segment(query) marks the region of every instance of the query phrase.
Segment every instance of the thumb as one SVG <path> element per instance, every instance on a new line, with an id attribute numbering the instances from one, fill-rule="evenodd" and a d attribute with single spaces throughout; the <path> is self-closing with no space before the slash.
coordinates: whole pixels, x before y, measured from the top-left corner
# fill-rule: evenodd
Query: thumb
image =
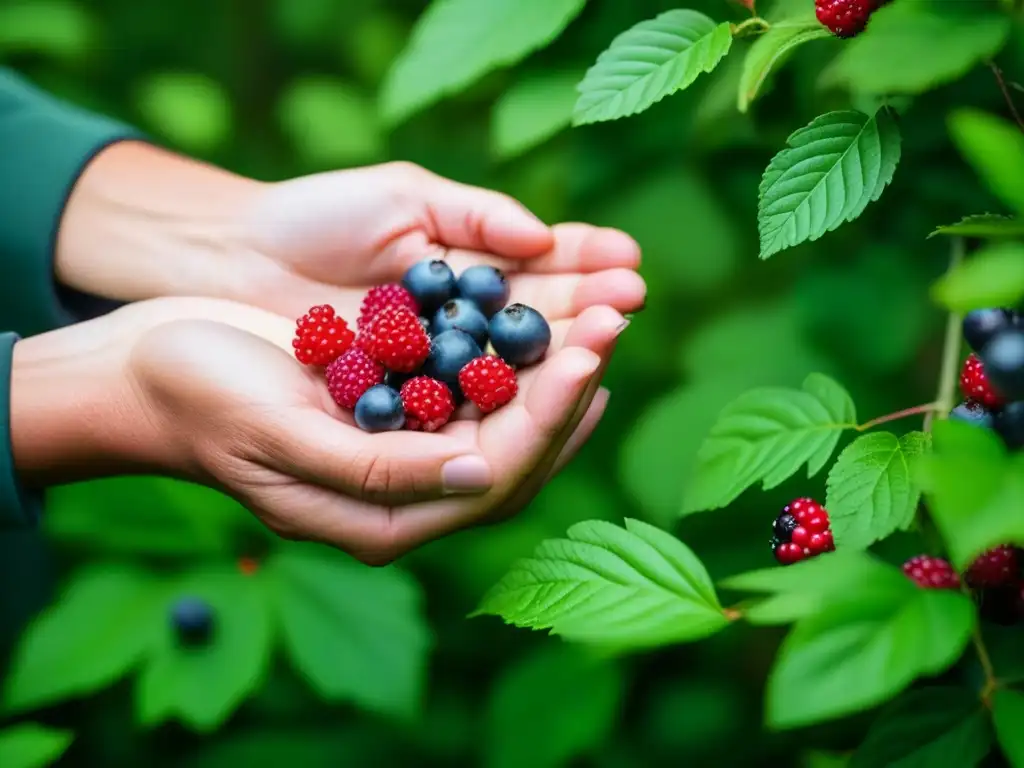
<path id="1" fill-rule="evenodd" d="M 273 451 L 277 471 L 315 485 L 328 488 L 356 500 L 384 506 L 399 506 L 461 494 L 482 494 L 494 484 L 491 466 L 475 447 L 450 435 L 407 431 L 379 433 L 366 433 L 324 412 L 310 409 L 291 417 L 281 431 Z"/>

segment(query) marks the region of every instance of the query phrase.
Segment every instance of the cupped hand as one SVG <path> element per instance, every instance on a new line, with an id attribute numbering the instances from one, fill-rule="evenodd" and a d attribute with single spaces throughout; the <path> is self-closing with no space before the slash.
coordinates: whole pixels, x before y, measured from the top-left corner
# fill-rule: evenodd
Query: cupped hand
<path id="1" fill-rule="evenodd" d="M 578 224 L 545 225 L 520 204 L 504 194 L 451 181 L 412 164 L 399 162 L 326 173 L 262 186 L 240 214 L 233 297 L 290 317 L 298 317 L 312 305 L 331 303 L 345 319 L 354 320 L 363 295 L 369 286 L 400 280 L 406 269 L 420 259 L 445 257 L 457 273 L 471 264 L 489 263 L 508 273 L 513 300 L 532 305 L 552 320 L 568 319 L 590 306 L 604 304 L 626 314 L 642 307 L 646 289 L 636 270 L 641 255 L 635 241 L 619 231 Z"/>
<path id="2" fill-rule="evenodd" d="M 201 300 L 165 300 L 127 309 L 147 313 L 142 324 L 154 326 L 133 341 L 128 368 L 149 420 L 157 425 L 187 477 L 223 490 L 238 499 L 275 532 L 288 538 L 323 542 L 342 549 L 369 564 L 384 564 L 427 541 L 472 525 L 502 519 L 520 510 L 587 439 L 603 413 L 608 394 L 599 388 L 599 379 L 626 321 L 610 306 L 592 306 L 576 317 L 554 321 L 551 351 L 542 363 L 521 373 L 519 395 L 507 406 L 482 419 L 456 419 L 437 432 L 363 433 L 331 401 L 319 371 L 299 365 L 289 353 L 292 323 L 249 307 Z M 183 320 L 179 301 L 193 301 Z"/>

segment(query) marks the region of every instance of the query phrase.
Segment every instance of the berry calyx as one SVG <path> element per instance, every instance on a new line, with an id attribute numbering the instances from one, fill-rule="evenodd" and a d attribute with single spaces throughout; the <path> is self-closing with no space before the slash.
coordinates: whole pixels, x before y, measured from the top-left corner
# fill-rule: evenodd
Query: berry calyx
<path id="1" fill-rule="evenodd" d="M 959 577 L 949 562 L 943 559 L 926 555 L 918 555 L 906 561 L 902 567 L 904 574 L 922 588 L 931 589 L 958 589 L 960 585 Z"/>
<path id="2" fill-rule="evenodd" d="M 370 322 L 360 338 L 359 344 L 370 356 L 391 371 L 400 372 L 412 372 L 419 368 L 427 358 L 431 348 L 430 338 L 424 329 L 417 314 L 407 307 L 399 305 L 391 305 L 381 310 Z"/>
<path id="3" fill-rule="evenodd" d="M 364 297 L 357 322 L 357 327 L 360 331 L 364 330 L 376 315 L 386 307 L 396 305 L 406 307 L 414 312 L 419 314 L 419 306 L 413 297 L 405 287 L 397 283 L 389 283 L 371 288 Z"/>
<path id="4" fill-rule="evenodd" d="M 444 382 L 425 376 L 416 376 L 401 386 L 400 396 L 406 413 L 405 426 L 410 430 L 433 432 L 445 425 L 450 419 L 455 409 L 454 399 L 450 390 Z"/>
<path id="5" fill-rule="evenodd" d="M 965 576 L 968 585 L 974 588 L 987 588 L 1005 586 L 1009 585 L 1017 581 L 1020 575 L 1020 565 L 1017 551 L 1013 546 L 1005 545 L 988 550 L 975 559 L 968 569 Z"/>
<path id="6" fill-rule="evenodd" d="M 996 409 L 1004 404 L 1004 398 L 993 389 L 986 372 L 985 366 L 977 355 L 972 353 L 965 360 L 962 368 L 959 382 L 961 391 L 964 397 L 974 401 L 990 409 Z"/>
<path id="7" fill-rule="evenodd" d="M 296 332 L 292 344 L 297 361 L 307 365 L 325 366 L 334 361 L 351 346 L 355 338 L 355 334 L 348 326 L 345 320 L 338 316 L 331 305 L 325 304 L 312 307 L 308 312 L 296 321 Z"/>
<path id="8" fill-rule="evenodd" d="M 359 347 L 355 345 L 328 366 L 325 372 L 329 392 L 332 398 L 339 406 L 348 410 L 353 410 L 361 396 L 372 387 L 384 382 L 385 368 Z"/>
<path id="9" fill-rule="evenodd" d="M 815 0 L 815 11 L 817 20 L 838 38 L 852 38 L 864 31 L 872 14 L 877 8 L 876 0 Z"/>
<path id="10" fill-rule="evenodd" d="M 489 413 L 509 403 L 517 395 L 518 387 L 515 370 L 500 357 L 489 355 L 473 359 L 460 370 L 458 377 L 459 385 L 466 398 L 479 408 L 482 413 Z"/>

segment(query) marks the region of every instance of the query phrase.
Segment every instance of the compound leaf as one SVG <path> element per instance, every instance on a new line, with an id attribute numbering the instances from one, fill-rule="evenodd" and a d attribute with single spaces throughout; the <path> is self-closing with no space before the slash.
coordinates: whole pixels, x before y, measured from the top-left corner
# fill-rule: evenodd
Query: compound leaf
<path id="1" fill-rule="evenodd" d="M 851 758 L 850 768 L 874 768 L 878 766 L 897 766 L 901 768 L 975 768 L 991 749 L 992 738 L 986 715 L 977 697 L 969 689 L 952 687 L 927 687 L 907 692 L 881 711 L 864 740 Z"/>
<path id="2" fill-rule="evenodd" d="M 419 710 L 424 693 L 427 661 L 433 642 L 423 611 L 421 588 L 410 575 L 394 567 L 373 569 L 337 553 L 290 546 L 267 563 L 266 570 L 271 582 L 274 605 L 284 633 L 285 646 L 294 666 L 321 696 L 329 700 L 350 701 L 366 709 L 396 718 L 410 718 Z"/>
<path id="3" fill-rule="evenodd" d="M 698 639 L 717 632 L 728 624 L 703 564 L 684 543 L 665 532 L 639 520 L 627 519 L 623 528 L 604 521 L 586 521 L 568 528 L 567 538 L 542 541 L 531 557 L 519 561 L 484 597 L 473 616 L 494 615 L 515 626 L 546 630 L 570 640 L 621 650 L 654 647 Z"/>
<path id="4" fill-rule="evenodd" d="M 728 22 L 718 24 L 703 14 L 692 10 L 676 9 L 661 14 L 653 19 L 643 21 L 616 37 L 588 71 L 578 88 L 580 94 L 573 113 L 573 122 L 575 126 L 626 117 L 643 111 L 664 98 L 691 85 L 700 74 L 713 71 L 732 46 L 732 35 Z"/>
<path id="5" fill-rule="evenodd" d="M 766 490 L 778 486 L 806 464 L 809 478 L 820 471 L 834 451 L 842 431 L 856 425 L 855 407 L 848 393 L 833 380 L 820 374 L 812 374 L 805 379 L 802 389 L 770 387 L 754 389 L 742 395 L 723 409 L 698 454 L 698 464 L 684 504 L 683 514 L 725 507 L 758 481 Z"/>
<path id="6" fill-rule="evenodd" d="M 393 64 L 382 87 L 382 115 L 389 124 L 397 124 L 418 111 L 470 85 L 482 76 L 496 69 L 513 64 L 553 41 L 584 7 L 585 0 L 434 0 L 418 19 L 406 47 Z"/>
<path id="7" fill-rule="evenodd" d="M 814 241 L 861 215 L 869 203 L 877 200 L 891 181 L 901 155 L 901 140 L 896 118 L 885 108 L 870 116 L 854 111 L 833 112 L 820 116 L 788 138 L 786 148 L 774 157 L 762 177 L 759 193 L 760 258 L 765 259 L 778 252 L 806 241 Z"/>
<path id="8" fill-rule="evenodd" d="M 898 530 L 906 528 L 912 521 L 921 492 L 912 476 L 911 462 L 928 449 L 929 436 L 922 432 L 911 432 L 899 438 L 888 432 L 877 432 L 860 436 L 840 454 L 827 477 L 827 504 L 837 548 L 850 549 L 864 548 Z"/>

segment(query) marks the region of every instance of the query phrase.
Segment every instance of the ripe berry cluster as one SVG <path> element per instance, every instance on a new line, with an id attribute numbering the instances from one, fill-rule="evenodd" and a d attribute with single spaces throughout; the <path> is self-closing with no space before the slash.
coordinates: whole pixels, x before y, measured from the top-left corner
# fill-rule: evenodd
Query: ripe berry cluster
<path id="1" fill-rule="evenodd" d="M 834 551 L 835 547 L 828 514 L 825 508 L 812 498 L 802 497 L 785 506 L 773 523 L 772 551 L 777 561 L 783 565 L 790 565 L 824 553 Z"/>
<path id="2" fill-rule="evenodd" d="M 838 38 L 852 38 L 865 30 L 871 17 L 875 11 L 887 4 L 891 0 L 815 0 L 815 7 L 817 20 Z"/>
<path id="3" fill-rule="evenodd" d="M 412 266 L 400 282 L 371 287 L 363 299 L 355 330 L 328 305 L 314 307 L 296 323 L 295 357 L 304 364 L 323 367 L 330 396 L 340 407 L 353 412 L 355 423 L 365 431 L 376 432 L 406 429 L 433 432 L 449 422 L 457 406 L 468 400 L 485 415 L 509 403 L 518 393 L 516 369 L 534 364 L 544 356 L 551 341 L 551 328 L 538 311 L 521 303 L 508 305 L 510 290 L 506 276 L 495 267 L 480 265 L 468 268 L 457 277 L 445 260 L 425 260 Z"/>
<path id="4" fill-rule="evenodd" d="M 971 590 L 981 609 L 982 615 L 990 620 L 1003 624 L 1012 624 L 1024 620 L 1024 550 L 1008 545 L 1003 545 L 984 552 L 974 560 L 963 576 L 963 583 Z M 941 589 L 960 589 L 962 579 L 950 563 L 943 559 L 926 555 L 919 555 L 905 562 L 903 566 L 904 573 L 922 588 Z"/>

